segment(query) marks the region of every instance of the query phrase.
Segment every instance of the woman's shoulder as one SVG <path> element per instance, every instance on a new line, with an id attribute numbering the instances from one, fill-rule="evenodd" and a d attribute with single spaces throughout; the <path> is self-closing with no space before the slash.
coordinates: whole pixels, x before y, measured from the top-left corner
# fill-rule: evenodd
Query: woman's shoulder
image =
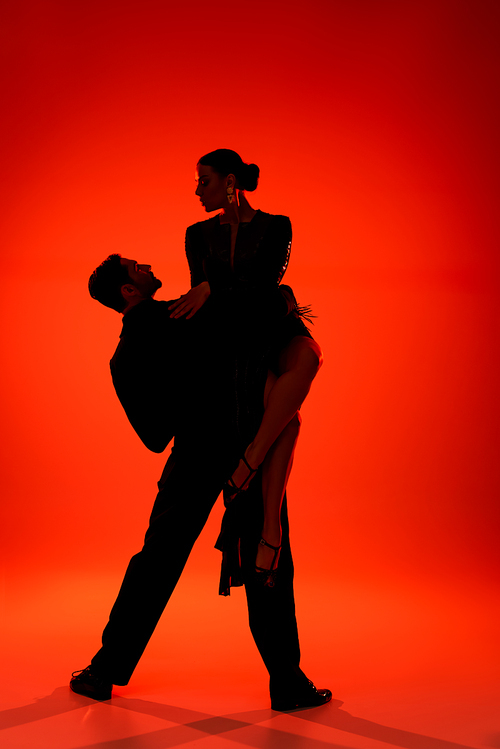
<path id="1" fill-rule="evenodd" d="M 291 226 L 291 222 L 289 217 L 284 215 L 268 213 L 260 210 L 256 213 L 260 214 L 261 218 L 266 221 L 272 223 L 276 225 Z"/>
<path id="2" fill-rule="evenodd" d="M 203 221 L 201 221 L 187 227 L 186 232 L 190 234 L 195 233 L 209 231 L 220 223 L 218 213 L 217 215 Z"/>
<path id="3" fill-rule="evenodd" d="M 264 217 L 268 217 L 271 219 L 281 221 L 286 220 L 284 221 L 290 222 L 290 218 L 287 216 L 279 214 L 273 214 L 263 211 L 259 209 L 257 213 L 262 215 Z"/>
<path id="4" fill-rule="evenodd" d="M 279 235 L 286 235 L 291 237 L 292 231 L 292 225 L 289 217 L 284 215 L 266 213 L 262 211 L 259 211 L 259 220 L 266 232 L 273 234 L 277 233 Z"/>

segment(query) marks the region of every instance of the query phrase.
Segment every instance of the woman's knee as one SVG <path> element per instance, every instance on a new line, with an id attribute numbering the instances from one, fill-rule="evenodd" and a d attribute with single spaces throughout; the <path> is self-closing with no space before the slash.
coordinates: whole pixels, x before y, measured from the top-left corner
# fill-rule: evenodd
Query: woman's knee
<path id="1" fill-rule="evenodd" d="M 316 341 L 312 341 L 312 344 L 309 350 L 310 352 L 312 366 L 314 367 L 317 373 L 321 367 L 323 363 L 323 356 L 322 349 Z"/>
<path id="2" fill-rule="evenodd" d="M 321 348 L 315 341 L 311 340 L 306 344 L 302 346 L 300 352 L 297 364 L 298 368 L 304 372 L 312 380 L 317 374 L 323 363 L 323 357 Z"/>
<path id="3" fill-rule="evenodd" d="M 323 356 L 321 348 L 317 342 L 313 339 L 305 336 L 298 336 L 292 340 L 288 347 L 284 351 L 280 363 L 281 373 L 293 371 L 302 373 L 311 379 L 316 375 L 323 362 Z"/>

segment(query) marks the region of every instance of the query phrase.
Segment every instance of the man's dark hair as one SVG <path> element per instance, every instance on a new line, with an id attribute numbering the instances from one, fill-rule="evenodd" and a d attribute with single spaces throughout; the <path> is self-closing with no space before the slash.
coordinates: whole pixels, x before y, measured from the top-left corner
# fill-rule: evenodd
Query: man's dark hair
<path id="1" fill-rule="evenodd" d="M 125 308 L 127 304 L 121 293 L 121 288 L 124 284 L 133 283 L 128 273 L 127 267 L 121 264 L 121 254 L 112 254 L 100 265 L 96 268 L 90 277 L 88 286 L 90 295 L 104 305 L 109 307 L 121 313 Z"/>

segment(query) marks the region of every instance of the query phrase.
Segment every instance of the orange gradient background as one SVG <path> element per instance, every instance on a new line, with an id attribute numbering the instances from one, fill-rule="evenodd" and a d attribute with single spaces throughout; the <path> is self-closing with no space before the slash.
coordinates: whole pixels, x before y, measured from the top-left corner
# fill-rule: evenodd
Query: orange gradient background
<path id="1" fill-rule="evenodd" d="M 89 273 L 112 251 L 151 265 L 164 284 L 157 298 L 171 299 L 186 291 L 190 281 L 183 247 L 185 227 L 206 217 L 194 195 L 194 168 L 198 157 L 217 147 L 233 148 L 262 169 L 258 191 L 248 196 L 253 207 L 290 216 L 295 235 L 286 279 L 302 304 L 311 304 L 317 317 L 312 331 L 324 350 L 325 363 L 303 408 L 303 427 L 289 488 L 292 541 L 296 561 L 299 623 L 335 610 L 336 590 L 424 589 L 438 600 L 444 591 L 490 591 L 498 582 L 499 411 L 498 212 L 499 163 L 498 36 L 500 7 L 496 2 L 354 1 L 182 3 L 89 0 L 85 3 L 21 2 L 3 4 L 2 56 L 4 71 L 1 126 L 2 377 L 2 551 L 6 602 L 54 584 L 83 602 L 100 597 L 99 621 L 103 624 L 128 559 L 139 549 L 166 455 L 148 453 L 130 427 L 114 393 L 108 367 L 121 327 L 121 317 L 93 301 L 86 290 Z M 217 598 L 219 555 L 213 548 L 222 511 L 218 502 L 175 596 L 191 612 L 193 596 Z M 323 642 L 310 634 L 304 647 L 319 664 Z M 86 654 L 97 649 L 99 632 L 95 627 Z M 312 596 L 311 580 L 324 595 Z"/>

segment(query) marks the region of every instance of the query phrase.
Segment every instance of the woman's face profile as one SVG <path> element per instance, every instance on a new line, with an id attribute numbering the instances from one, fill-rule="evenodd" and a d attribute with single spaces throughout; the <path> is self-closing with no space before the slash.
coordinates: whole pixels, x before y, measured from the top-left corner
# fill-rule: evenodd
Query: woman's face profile
<path id="1" fill-rule="evenodd" d="M 227 178 L 215 171 L 209 166 L 197 164 L 195 174 L 195 178 L 197 186 L 195 193 L 199 198 L 206 212 L 209 212 L 223 208 L 227 199 L 226 186 L 226 182 Z"/>

